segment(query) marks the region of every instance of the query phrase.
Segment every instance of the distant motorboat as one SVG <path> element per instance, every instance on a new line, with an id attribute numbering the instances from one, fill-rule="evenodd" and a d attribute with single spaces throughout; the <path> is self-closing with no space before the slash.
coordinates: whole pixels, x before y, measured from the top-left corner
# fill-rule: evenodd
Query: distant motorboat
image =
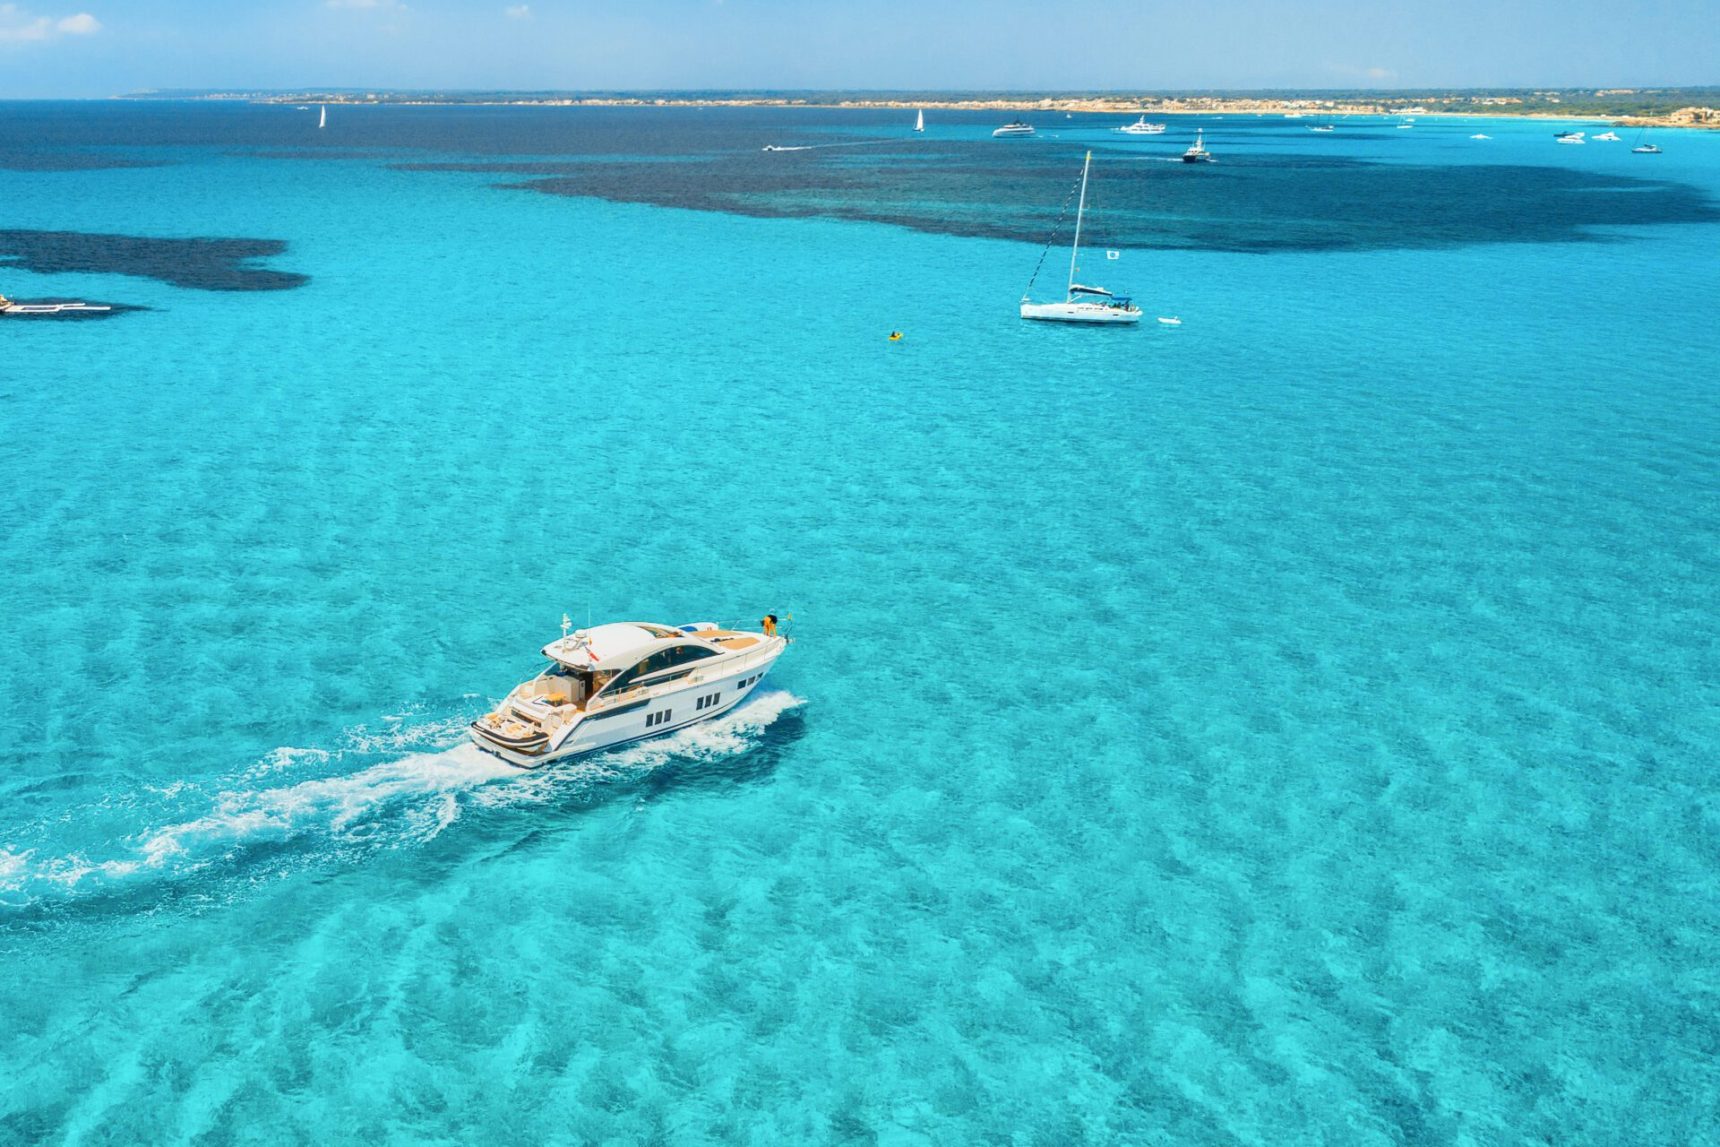
<path id="1" fill-rule="evenodd" d="M 1213 155 L 1204 147 L 1203 136 L 1203 130 L 1197 128 L 1197 139 L 1182 155 L 1180 160 L 1184 163 L 1205 163 L 1213 161 Z"/>
<path id="2" fill-rule="evenodd" d="M 1172 316 L 1160 316 L 1157 321 L 1162 325 L 1173 326 L 1180 326 L 1182 321 L 1180 317 Z"/>
<path id="3" fill-rule="evenodd" d="M 110 313 L 113 307 L 97 304 L 87 304 L 82 302 L 26 303 L 17 302 L 0 295 L 0 317 L 72 316 Z"/>
<path id="4" fill-rule="evenodd" d="M 1335 131 L 1335 126 L 1330 124 L 1322 125 L 1311 125 L 1308 130 L 1317 133 L 1331 133 Z"/>
<path id="5" fill-rule="evenodd" d="M 1470 136 L 1469 138 L 1473 140 L 1490 140 L 1492 137 L 1488 135 L 1479 133 Z"/>
<path id="6" fill-rule="evenodd" d="M 1414 126 L 1413 122 L 1404 122 L 1397 125 L 1396 126 L 1398 130 L 1408 130 L 1413 128 Z"/>
<path id="7" fill-rule="evenodd" d="M 1142 311 L 1127 298 L 1119 297 L 1103 287 L 1078 284 L 1075 279 L 1078 269 L 1078 253 L 1085 207 L 1085 200 L 1092 154 L 1089 150 L 1084 161 L 1080 185 L 1080 196 L 1072 246 L 1065 301 L 1038 304 L 1031 301 L 1032 281 L 1019 303 L 1020 318 L 1031 320 L 1087 324 L 1131 324 L 1139 321 Z"/>
<path id="8" fill-rule="evenodd" d="M 925 129 L 923 109 L 920 109 L 917 114 L 916 124 L 913 130 L 917 133 L 923 133 Z"/>
<path id="9" fill-rule="evenodd" d="M 1621 141 L 1621 137 L 1614 132 L 1610 131 L 1592 137 L 1595 141 L 1599 142 L 1603 141 L 1608 142 L 1617 142 Z"/>
<path id="10" fill-rule="evenodd" d="M 1135 135 L 1154 135 L 1163 134 L 1167 129 L 1167 125 L 1163 123 L 1149 123 L 1143 114 L 1136 122 L 1121 126 L 1115 129 L 1119 133 Z"/>
<path id="11" fill-rule="evenodd" d="M 1568 131 L 1555 134 L 1555 142 L 1559 144 L 1572 145 L 1581 145 L 1586 143 L 1585 133 L 1580 131 Z"/>
<path id="12" fill-rule="evenodd" d="M 1017 119 L 997 129 L 992 134 L 994 138 L 1029 137 L 1035 134 L 1034 128 L 1023 120 Z"/>
<path id="13" fill-rule="evenodd" d="M 320 109 L 319 123 L 318 124 L 319 129 L 326 128 L 327 116 L 326 105 L 322 105 Z"/>

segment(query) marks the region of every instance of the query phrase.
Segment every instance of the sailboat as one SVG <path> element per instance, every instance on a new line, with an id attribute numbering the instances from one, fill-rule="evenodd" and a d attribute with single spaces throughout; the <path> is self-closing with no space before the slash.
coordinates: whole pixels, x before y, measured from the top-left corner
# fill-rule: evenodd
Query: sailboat
<path id="1" fill-rule="evenodd" d="M 318 129 L 326 128 L 327 115 L 326 110 L 326 105 L 321 106 Z"/>
<path id="2" fill-rule="evenodd" d="M 1031 302 L 1032 281 L 1020 304 L 1020 318 L 1032 320 L 1095 324 L 1135 323 L 1140 320 L 1141 310 L 1127 298 L 1116 296 L 1102 287 L 1078 284 L 1075 280 L 1091 157 L 1089 150 L 1084 161 L 1080 187 L 1080 197 L 1071 254 L 1065 300 L 1061 302 L 1041 303 Z"/>
<path id="3" fill-rule="evenodd" d="M 925 130 L 923 109 L 920 109 L 917 114 L 916 124 L 914 128 L 915 133 L 923 133 Z"/>
<path id="4" fill-rule="evenodd" d="M 1631 150 L 1635 154 L 1662 154 L 1662 150 L 1657 145 L 1647 142 L 1645 138 L 1646 127 L 1639 134 L 1636 143 Z"/>

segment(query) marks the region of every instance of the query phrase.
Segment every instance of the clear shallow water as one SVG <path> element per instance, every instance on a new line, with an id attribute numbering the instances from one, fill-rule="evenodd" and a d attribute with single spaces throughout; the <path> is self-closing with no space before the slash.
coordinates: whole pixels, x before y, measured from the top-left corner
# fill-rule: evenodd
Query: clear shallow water
<path id="1" fill-rule="evenodd" d="M 631 155 L 671 169 L 769 141 L 872 138 L 875 121 L 761 112 L 682 136 L 496 110 L 475 133 L 414 110 L 410 128 L 315 129 L 290 109 L 9 108 L 38 161 L 0 169 L 5 229 L 285 241 L 260 267 L 310 277 L 297 289 L 209 292 L 126 274 L 3 272 L 6 294 L 100 297 L 154 308 L 100 322 L 0 326 L 0 960 L 0 1139 L 319 1139 L 1333 1142 L 1702 1141 L 1718 1137 L 1716 668 L 1720 227 L 1699 217 L 1586 223 L 1555 240 L 1530 214 L 1548 188 L 1653 177 L 1601 195 L 1709 205 L 1720 188 L 1720 139 L 1667 132 L 1665 157 L 1552 146 L 1548 126 L 1494 123 L 1484 156 L 1459 123 L 1352 139 L 1258 125 L 1226 178 L 1283 180 L 1275 154 L 1341 195 L 1345 169 L 1306 166 L 1329 152 L 1427 175 L 1430 197 L 1480 163 L 1549 172 L 1482 229 L 1439 216 L 1449 235 L 1242 254 L 1179 241 L 1100 264 L 1104 281 L 1185 325 L 1120 332 L 1027 328 L 1012 312 L 1039 245 L 963 235 L 976 198 L 1014 212 L 1025 169 L 1059 190 L 1089 137 L 1035 141 L 954 200 L 904 184 L 920 227 L 726 214 L 496 188 L 518 176 L 402 167 Z M 723 724 L 531 777 L 498 768 L 459 745 L 462 724 L 531 668 L 563 611 L 600 617 L 735 618 L 792 609 L 800 639 L 764 696 Z M 1309 233 L 1344 231 L 1351 216 L 1302 196 Z M 852 151 L 868 185 L 911 177 Z"/>

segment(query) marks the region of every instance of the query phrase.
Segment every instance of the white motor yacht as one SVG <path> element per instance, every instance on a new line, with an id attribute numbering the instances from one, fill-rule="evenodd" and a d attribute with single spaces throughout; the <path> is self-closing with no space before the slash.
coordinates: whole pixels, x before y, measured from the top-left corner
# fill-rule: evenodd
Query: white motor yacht
<path id="1" fill-rule="evenodd" d="M 1597 142 L 1620 142 L 1621 138 L 1615 131 L 1609 131 L 1593 136 L 1593 140 Z"/>
<path id="2" fill-rule="evenodd" d="M 1119 127 L 1115 129 L 1119 133 L 1135 135 L 1157 135 L 1165 133 L 1167 129 L 1167 125 L 1163 123 L 1149 123 L 1143 114 L 1136 122 Z"/>
<path id="3" fill-rule="evenodd" d="M 1017 118 L 1010 123 L 1000 127 L 992 132 L 993 138 L 1025 137 L 1035 135 L 1035 130 L 1031 125 Z"/>
<path id="4" fill-rule="evenodd" d="M 536 768 L 555 761 L 678 730 L 727 712 L 755 690 L 789 643 L 773 613 L 764 619 L 762 632 L 725 628 L 710 622 L 673 626 L 642 622 L 612 623 L 569 632 L 565 617 L 563 637 L 542 648 L 551 664 L 536 676 L 514 688 L 492 711 L 472 722 L 469 733 L 478 747 L 522 768 Z"/>
<path id="5" fill-rule="evenodd" d="M 1555 134 L 1555 143 L 1567 145 L 1580 145 L 1585 144 L 1585 133 L 1580 131 L 1564 131 Z"/>

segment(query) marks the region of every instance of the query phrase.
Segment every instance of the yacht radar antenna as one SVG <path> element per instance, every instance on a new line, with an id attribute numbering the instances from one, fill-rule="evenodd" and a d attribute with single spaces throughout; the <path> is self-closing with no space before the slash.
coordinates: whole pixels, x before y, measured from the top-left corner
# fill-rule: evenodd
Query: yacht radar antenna
<path id="1" fill-rule="evenodd" d="M 572 627 L 572 621 L 565 611 L 561 621 L 561 626 L 563 637 L 567 637 Z"/>

